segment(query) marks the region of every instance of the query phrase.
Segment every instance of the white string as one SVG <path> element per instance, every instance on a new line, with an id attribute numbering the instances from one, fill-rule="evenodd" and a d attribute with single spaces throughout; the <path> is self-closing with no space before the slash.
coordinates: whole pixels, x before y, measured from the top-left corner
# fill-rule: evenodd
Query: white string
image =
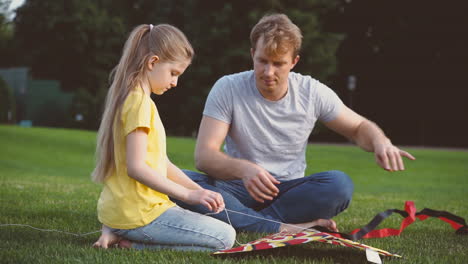
<path id="1" fill-rule="evenodd" d="M 94 231 L 80 234 L 81 233 L 72 233 L 70 232 L 53 229 L 43 229 L 24 224 L 0 224 L 0 227 L 5 226 L 15 226 L 28 227 L 32 229 L 44 232 L 57 232 L 75 236 L 80 237 L 82 237 L 101 232 L 101 230 Z M 246 216 L 259 219 L 270 222 L 278 223 L 284 225 L 302 229 L 303 230 L 313 231 L 317 231 L 317 230 L 309 228 L 304 228 L 300 226 L 291 224 L 289 224 L 274 220 L 248 214 L 233 210 L 225 208 L 223 211 L 226 213 L 227 219 L 230 225 L 233 226 L 229 216 L 228 211 L 234 213 L 240 214 Z M 246 244 L 244 243 L 240 243 L 236 238 L 235 240 L 237 244 L 242 246 Z M 212 215 L 217 213 L 208 213 L 204 215 Z"/>
<path id="2" fill-rule="evenodd" d="M 29 225 L 21 224 L 0 224 L 0 226 L 17 226 L 28 227 L 39 231 L 48 232 L 57 232 L 66 234 L 71 235 L 78 236 L 76 237 L 81 237 L 96 233 L 101 232 L 101 230 L 95 231 L 90 232 L 81 234 L 79 233 L 73 233 L 59 230 L 51 229 L 43 229 L 35 227 Z"/>
<path id="3" fill-rule="evenodd" d="M 261 217 L 257 216 L 251 215 L 237 211 L 225 208 L 224 210 L 239 214 L 255 218 L 271 222 L 277 223 L 288 226 L 298 228 L 302 230 L 313 231 L 318 231 L 318 230 L 311 228 L 304 228 L 304 227 L 292 224 L 285 223 L 278 221 Z M 227 215 L 227 212 L 226 213 Z M 229 217 L 228 218 L 229 220 Z M 231 225 L 232 227 L 232 224 Z"/>
<path id="4" fill-rule="evenodd" d="M 278 221 L 261 217 L 257 216 L 251 215 L 237 211 L 225 208 L 224 209 L 223 211 L 226 213 L 227 219 L 230 225 L 233 227 L 229 216 L 228 211 L 230 212 L 239 214 L 259 219 L 270 222 L 279 223 L 279 224 L 293 227 L 298 228 L 303 230 L 312 231 L 317 231 L 317 230 L 310 228 L 306 228 L 296 225 L 285 223 Z M 244 246 L 245 244 L 246 243 L 241 243 L 237 240 L 237 236 L 235 239 L 235 242 L 240 246 Z M 207 213 L 204 215 L 213 215 L 218 213 Z"/>

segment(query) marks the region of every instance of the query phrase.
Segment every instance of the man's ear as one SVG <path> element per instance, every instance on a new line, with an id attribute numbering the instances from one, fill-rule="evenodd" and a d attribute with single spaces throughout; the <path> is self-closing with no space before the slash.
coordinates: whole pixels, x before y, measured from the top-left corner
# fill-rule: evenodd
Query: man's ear
<path id="1" fill-rule="evenodd" d="M 251 48 L 250 51 L 252 60 L 254 58 L 254 54 L 255 52 L 254 48 Z"/>
<path id="2" fill-rule="evenodd" d="M 153 56 L 152 55 L 148 61 L 147 66 L 149 70 L 152 70 L 155 63 L 159 62 L 160 58 L 159 60 L 159 57 L 156 55 Z"/>
<path id="3" fill-rule="evenodd" d="M 298 54 L 293 60 L 293 64 L 291 68 L 292 70 L 294 68 L 299 61 L 300 60 L 300 56 Z"/>

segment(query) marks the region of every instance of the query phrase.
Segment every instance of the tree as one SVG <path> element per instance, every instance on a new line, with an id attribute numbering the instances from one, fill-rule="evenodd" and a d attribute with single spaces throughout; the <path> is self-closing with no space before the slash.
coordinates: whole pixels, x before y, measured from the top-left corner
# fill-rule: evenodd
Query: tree
<path id="1" fill-rule="evenodd" d="M 124 42 L 130 31 L 139 24 L 150 24 L 168 23 L 176 26 L 185 32 L 195 49 L 196 57 L 192 64 L 181 79 L 178 88 L 160 98 L 155 98 L 168 134 L 190 135 L 197 131 L 206 97 L 214 82 L 223 75 L 251 69 L 249 36 L 251 28 L 264 14 L 274 12 L 285 12 L 305 33 L 302 57 L 297 69 L 305 74 L 309 74 L 325 82 L 329 81 L 336 68 L 335 51 L 342 38 L 341 34 L 325 32 L 321 20 L 339 1 L 311 0 L 300 1 L 284 0 L 266 0 L 252 1 L 244 0 L 214 1 L 192 0 L 133 0 L 67 0 L 29 0 L 18 10 L 15 20 L 15 37 L 21 50 L 21 61 L 30 66 L 34 77 L 61 80 L 63 89 L 71 91 L 80 91 L 76 101 L 75 111 L 87 111 L 86 128 L 97 128 L 103 101 L 102 96 L 108 87 L 107 76 L 119 59 Z"/>
<path id="2" fill-rule="evenodd" d="M 126 31 L 120 18 L 110 16 L 106 10 L 98 7 L 98 2 L 90 0 L 71 0 L 67 1 L 57 0 L 42 1 L 38 0 L 27 0 L 24 5 L 18 8 L 15 20 L 15 36 L 22 54 L 21 59 L 24 64 L 31 67 L 32 75 L 36 78 L 61 80 L 63 90 L 72 91 L 82 88 L 94 92 L 107 82 L 108 71 L 118 60 L 117 55 L 121 49 L 122 42 L 125 38 Z"/>
<path id="3" fill-rule="evenodd" d="M 181 79 L 178 88 L 160 98 L 156 99 L 165 125 L 170 134 L 185 135 L 191 135 L 197 131 L 206 97 L 214 82 L 223 75 L 251 69 L 250 46 L 249 36 L 251 29 L 260 18 L 267 13 L 280 12 L 286 13 L 304 31 L 304 39 L 301 57 L 297 70 L 305 74 L 310 74 L 316 78 L 326 82 L 336 70 L 336 64 L 335 51 L 343 38 L 341 34 L 324 32 L 321 20 L 327 13 L 335 7 L 338 1 L 309 0 L 305 1 L 274 1 L 270 0 L 252 1 L 243 0 L 217 1 L 206 1 L 198 0 L 176 1 L 167 0 L 161 1 L 133 1 L 133 5 L 123 1 L 113 1 L 114 5 L 126 8 L 115 8 L 113 12 L 122 12 L 114 15 L 125 16 L 129 25 L 135 25 L 143 23 L 170 23 L 180 28 L 188 37 L 195 49 L 196 56 L 192 64 Z M 150 10 L 146 14 L 143 10 Z"/>
<path id="4" fill-rule="evenodd" d="M 0 62 L 0 67 L 10 67 L 14 60 L 13 52 L 14 48 L 13 41 L 13 31 L 11 22 L 8 19 L 9 14 L 8 9 L 11 1 L 4 0 L 0 0 L 0 58 L 2 58 Z"/>

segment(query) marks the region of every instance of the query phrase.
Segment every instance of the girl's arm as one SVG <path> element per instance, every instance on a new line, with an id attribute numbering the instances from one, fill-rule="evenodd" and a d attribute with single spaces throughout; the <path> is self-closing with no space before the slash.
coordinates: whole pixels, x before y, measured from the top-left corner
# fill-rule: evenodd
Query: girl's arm
<path id="1" fill-rule="evenodd" d="M 169 179 L 187 188 L 187 189 L 198 190 L 196 189 L 201 189 L 203 188 L 193 181 L 181 170 L 168 159 L 167 160 L 167 175 Z"/>
<path id="2" fill-rule="evenodd" d="M 127 172 L 129 176 L 141 183 L 155 190 L 165 194 L 171 197 L 182 201 L 189 204 L 201 204 L 205 206 L 210 210 L 216 212 L 221 212 L 224 208 L 224 202 L 222 196 L 218 193 L 204 189 L 194 183 L 190 183 L 179 176 L 176 182 L 168 178 L 164 177 L 146 164 L 147 135 L 146 130 L 139 128 L 127 135 L 126 140 L 126 154 Z M 174 165 L 168 164 L 173 178 Z"/>

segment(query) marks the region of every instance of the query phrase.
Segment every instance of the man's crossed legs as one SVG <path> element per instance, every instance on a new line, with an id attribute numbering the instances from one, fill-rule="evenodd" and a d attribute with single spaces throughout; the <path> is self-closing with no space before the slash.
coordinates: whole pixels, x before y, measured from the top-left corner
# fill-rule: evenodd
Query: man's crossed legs
<path id="1" fill-rule="evenodd" d="M 204 174 L 187 170 L 183 170 L 189 177 L 204 188 L 220 193 L 223 197 L 226 208 L 233 211 L 223 211 L 217 214 L 213 214 L 205 207 L 201 205 L 189 205 L 178 200 L 174 200 L 180 207 L 203 214 L 208 214 L 227 223 L 231 222 L 235 230 L 271 233 L 279 232 L 281 223 L 287 223 L 292 224 L 309 222 L 319 219 L 330 219 L 346 209 L 349 205 L 352 197 L 354 186 L 349 176 L 340 171 L 330 171 L 313 174 L 307 177 L 281 182 L 277 187 L 279 191 L 278 196 L 271 201 L 266 200 L 263 204 L 255 200 L 250 195 L 241 180 L 224 181 L 211 178 Z M 264 219 L 274 220 L 269 221 Z"/>

